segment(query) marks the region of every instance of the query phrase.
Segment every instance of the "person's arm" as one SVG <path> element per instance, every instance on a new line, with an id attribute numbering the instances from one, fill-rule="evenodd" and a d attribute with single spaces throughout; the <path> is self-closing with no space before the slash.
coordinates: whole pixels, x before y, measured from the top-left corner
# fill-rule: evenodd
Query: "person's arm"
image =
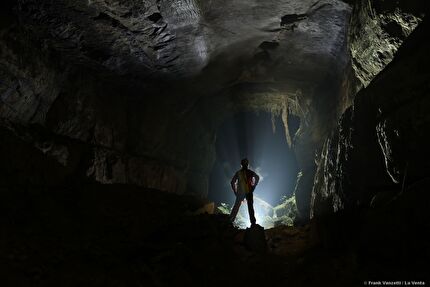
<path id="1" fill-rule="evenodd" d="M 231 181 L 231 187 L 234 193 L 236 194 L 237 190 L 236 192 L 236 182 L 238 179 L 238 175 L 236 172 Z"/>
<path id="2" fill-rule="evenodd" d="M 257 175 L 254 171 L 253 173 L 253 176 L 255 180 L 254 183 L 253 190 L 255 189 L 258 184 L 260 179 L 258 175 L 258 173 Z"/>

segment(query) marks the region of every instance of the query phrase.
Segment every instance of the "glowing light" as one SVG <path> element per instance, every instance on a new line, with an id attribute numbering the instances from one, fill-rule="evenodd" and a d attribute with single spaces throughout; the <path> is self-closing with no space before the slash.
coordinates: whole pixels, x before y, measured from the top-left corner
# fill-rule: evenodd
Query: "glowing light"
<path id="1" fill-rule="evenodd" d="M 274 216 L 274 206 L 279 204 L 279 200 L 284 196 L 290 197 L 293 192 L 298 169 L 294 154 L 291 150 L 286 140 L 284 124 L 280 116 L 275 117 L 270 113 L 261 112 L 258 114 L 250 112 L 236 115 L 225 122 L 218 130 L 216 146 L 217 159 L 210 179 L 209 198 L 219 204 L 223 202 L 233 205 L 235 198 L 230 186 L 230 181 L 234 174 L 240 167 L 240 159 L 247 157 L 250 162 L 250 169 L 254 170 L 260 177 L 260 181 L 254 192 L 254 207 L 257 223 L 266 228 L 272 227 L 281 219 Z M 250 227 L 250 224 L 246 201 L 240 207 L 235 226 L 242 228 Z M 276 128 L 276 133 L 273 133 L 273 123 Z"/>
<path id="2" fill-rule="evenodd" d="M 284 197 L 278 205 L 274 207 L 258 197 L 254 198 L 254 202 L 257 202 L 254 206 L 256 221 L 257 225 L 258 224 L 266 229 L 274 227 L 276 224 L 289 225 L 289 226 L 293 225 L 294 220 L 297 213 L 297 209 L 294 195 L 290 198 Z M 237 217 L 234 223 L 235 226 L 241 229 L 244 229 L 251 226 L 250 222 L 246 202 L 244 202 L 241 206 Z M 221 204 L 222 208 L 220 210 L 225 213 L 229 214 L 231 210 L 226 204 Z"/>

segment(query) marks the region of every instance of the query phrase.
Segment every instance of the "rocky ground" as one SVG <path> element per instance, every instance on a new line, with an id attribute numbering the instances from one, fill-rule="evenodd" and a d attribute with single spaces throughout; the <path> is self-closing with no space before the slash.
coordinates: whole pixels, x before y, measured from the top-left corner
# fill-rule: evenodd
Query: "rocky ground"
<path id="1" fill-rule="evenodd" d="M 429 180 L 429 57 L 427 4 L 422 1 L 347 1 L 351 6 L 339 1 L 253 1 L 224 1 L 226 5 L 211 8 L 201 1 L 68 1 L 7 0 L 1 3 L 0 36 L 0 286 L 218 286 L 222 285 L 361 286 L 368 280 L 414 280 L 429 283 L 428 263 L 430 258 L 428 213 L 430 209 Z M 205 198 L 208 184 L 207 178 L 215 158 L 216 129 L 227 117 L 242 110 L 267 111 L 287 118 L 290 112 L 301 119 L 300 131 L 288 138 L 301 168 L 294 196 L 302 219 L 296 227 L 238 230 L 222 215 L 198 214 L 205 202 L 194 197 Z M 190 77 L 176 82 L 169 78 L 179 75 Z"/>
<path id="2" fill-rule="evenodd" d="M 363 286 L 363 280 L 398 279 L 425 280 L 430 238 L 424 233 L 429 224 L 412 213 L 406 215 L 402 209 L 403 202 L 416 201 L 417 197 L 404 196 L 383 209 L 336 215 L 312 221 L 308 224 L 300 227 L 279 226 L 265 231 L 259 229 L 241 230 L 234 228 L 225 215 L 194 214 L 202 203 L 193 199 L 152 190 L 146 190 L 123 185 L 103 185 L 86 183 L 83 187 L 68 189 L 53 188 L 48 190 L 2 189 L 0 194 L 1 226 L 0 244 L 1 286 L 229 286 L 236 285 L 263 286 L 284 284 L 291 286 Z M 420 199 L 423 209 L 430 203 L 424 200 Z M 263 232 L 266 240 L 257 239 Z"/>

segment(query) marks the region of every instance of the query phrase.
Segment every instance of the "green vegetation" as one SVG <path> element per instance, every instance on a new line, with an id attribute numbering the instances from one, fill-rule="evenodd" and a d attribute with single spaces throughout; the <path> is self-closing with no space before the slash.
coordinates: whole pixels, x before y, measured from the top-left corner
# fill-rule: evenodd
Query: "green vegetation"
<path id="1" fill-rule="evenodd" d="M 222 214 L 226 214 L 226 215 L 230 214 L 231 208 L 230 206 L 229 208 L 229 205 L 225 203 L 221 203 L 221 205 L 217 207 L 218 212 Z"/>
<path id="2" fill-rule="evenodd" d="M 275 207 L 272 207 L 267 203 L 262 200 L 257 198 L 254 202 L 254 208 L 256 212 L 257 223 L 266 228 L 270 228 L 281 225 L 293 226 L 296 217 L 298 213 L 296 203 L 295 196 L 288 198 L 285 196 L 283 196 L 280 201 L 281 203 Z M 247 212 L 246 203 L 241 206 L 241 207 L 236 219 L 234 225 L 239 228 L 246 228 L 249 224 L 249 220 Z M 216 208 L 218 212 L 224 214 L 230 214 L 231 208 L 228 204 L 224 203 L 220 203 L 222 204 Z"/>
<path id="3" fill-rule="evenodd" d="M 283 225 L 292 226 L 296 217 L 298 213 L 297 207 L 296 204 L 295 196 L 288 198 L 285 196 L 283 196 L 280 201 L 281 201 L 281 204 L 280 204 L 274 208 L 274 224 L 275 226 L 279 225 Z"/>

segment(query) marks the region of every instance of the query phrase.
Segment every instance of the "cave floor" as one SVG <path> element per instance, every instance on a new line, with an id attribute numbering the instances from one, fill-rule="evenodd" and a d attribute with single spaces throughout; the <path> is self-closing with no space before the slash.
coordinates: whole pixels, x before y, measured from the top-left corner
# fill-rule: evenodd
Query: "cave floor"
<path id="1" fill-rule="evenodd" d="M 303 227 L 279 226 L 265 231 L 267 250 L 263 252 L 253 252 L 244 245 L 245 230 L 234 228 L 225 215 L 190 215 L 201 204 L 193 199 L 151 190 L 144 190 L 129 186 L 89 184 L 83 187 L 68 189 L 1 189 L 0 209 L 1 213 L 0 268 L 3 274 L 0 278 L 1 286 L 210 286 L 231 285 L 266 286 L 283 283 L 287 286 L 362 286 L 362 279 L 370 274 L 362 265 L 354 241 L 346 240 L 343 236 L 355 228 L 341 228 L 347 232 L 333 235 L 330 231 L 334 226 L 342 226 L 345 221 L 327 220 L 323 222 L 312 221 Z"/>

